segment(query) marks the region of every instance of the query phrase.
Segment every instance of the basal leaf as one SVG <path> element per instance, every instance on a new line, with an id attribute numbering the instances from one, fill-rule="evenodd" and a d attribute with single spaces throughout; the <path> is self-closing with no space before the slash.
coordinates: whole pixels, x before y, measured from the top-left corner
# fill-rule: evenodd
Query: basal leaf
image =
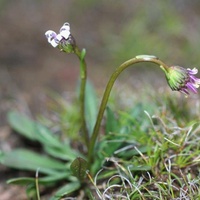
<path id="1" fill-rule="evenodd" d="M 79 155 L 81 154 L 72 149 L 66 144 L 67 145 L 62 147 L 64 148 L 60 148 L 45 146 L 44 148 L 47 153 L 52 156 L 56 158 L 58 158 L 64 160 L 71 160 L 71 161 L 75 159 L 77 156 L 81 156 Z"/>
<path id="2" fill-rule="evenodd" d="M 62 187 L 56 192 L 54 196 L 49 199 L 51 200 L 59 200 L 64 196 L 76 191 L 77 190 L 79 189 L 81 185 L 80 182 L 76 181 L 78 182 L 73 182 L 69 183 Z"/>
<path id="3" fill-rule="evenodd" d="M 85 113 L 87 113 L 86 118 L 87 123 L 90 134 L 91 133 L 95 124 L 97 115 L 97 97 L 94 89 L 91 83 L 87 82 L 86 86 L 85 103 Z"/>
<path id="4" fill-rule="evenodd" d="M 39 154 L 35 153 L 34 152 L 22 149 L 19 149 L 6 153 L 5 152 L 0 162 L 6 166 L 13 168 L 27 170 L 35 171 L 39 169 L 41 173 L 51 174 L 55 172 L 53 171 L 60 170 L 66 170 L 66 167 L 64 163 L 58 161 Z"/>
<path id="5" fill-rule="evenodd" d="M 23 115 L 16 112 L 10 112 L 8 115 L 8 120 L 12 128 L 18 132 L 20 134 L 32 140 L 36 140 L 45 145 L 56 147 L 58 147 L 62 146 L 62 144 L 54 134 L 47 128 L 41 124 L 38 123 L 34 121 Z"/>
<path id="6" fill-rule="evenodd" d="M 16 112 L 9 112 L 7 116 L 8 120 L 9 123 L 12 128 L 19 133 L 27 138 L 31 140 L 35 140 L 35 125 L 33 121 L 27 118 L 27 117 Z"/>
<path id="7" fill-rule="evenodd" d="M 38 123 L 35 123 L 35 136 L 38 141 L 45 145 L 54 147 L 58 147 L 58 148 L 62 146 L 62 144 L 54 134 L 53 136 L 53 134 L 49 129 L 42 125 Z"/>
<path id="8" fill-rule="evenodd" d="M 38 182 L 43 185 L 50 184 L 50 183 L 54 183 L 54 184 L 58 181 L 65 179 L 68 179 L 66 178 L 70 177 L 71 173 L 70 171 L 66 172 L 59 172 L 55 174 L 51 175 L 48 175 L 44 177 L 38 177 Z M 14 178 L 7 181 L 8 185 L 9 184 L 26 185 L 31 183 L 35 183 L 35 178 L 29 177 L 21 177 L 19 178 Z"/>
<path id="9" fill-rule="evenodd" d="M 7 181 L 7 184 L 24 185 L 27 185 L 31 183 L 35 183 L 35 178 L 27 177 L 21 177 L 19 178 L 14 178 Z"/>

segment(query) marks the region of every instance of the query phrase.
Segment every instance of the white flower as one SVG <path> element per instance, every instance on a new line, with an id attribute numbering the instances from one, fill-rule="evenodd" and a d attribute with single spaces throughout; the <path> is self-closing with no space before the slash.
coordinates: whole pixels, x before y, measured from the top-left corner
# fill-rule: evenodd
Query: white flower
<path id="1" fill-rule="evenodd" d="M 63 39 L 66 40 L 69 38 L 70 34 L 70 24 L 66 22 L 67 23 L 62 24 L 64 25 L 60 28 L 59 34 L 57 34 L 53 31 L 52 30 L 48 30 L 45 34 L 46 37 L 48 41 L 54 48 L 58 46 L 62 39 L 63 41 Z"/>

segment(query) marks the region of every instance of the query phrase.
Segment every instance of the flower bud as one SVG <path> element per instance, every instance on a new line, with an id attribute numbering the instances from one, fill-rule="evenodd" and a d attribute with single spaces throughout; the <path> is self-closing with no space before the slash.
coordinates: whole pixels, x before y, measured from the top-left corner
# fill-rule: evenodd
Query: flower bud
<path id="1" fill-rule="evenodd" d="M 164 71 L 166 76 L 166 78 L 171 89 L 175 91 L 179 91 L 187 95 L 189 94 L 189 92 L 197 93 L 197 88 L 199 87 L 200 83 L 200 79 L 195 76 L 194 75 L 198 73 L 198 70 L 196 68 L 192 69 L 186 69 L 179 66 L 172 66 L 167 69 L 165 69 L 161 67 Z"/>

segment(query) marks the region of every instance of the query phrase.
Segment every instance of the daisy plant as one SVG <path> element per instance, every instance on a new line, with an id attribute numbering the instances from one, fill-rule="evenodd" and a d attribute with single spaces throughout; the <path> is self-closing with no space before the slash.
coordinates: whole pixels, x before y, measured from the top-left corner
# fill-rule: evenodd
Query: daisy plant
<path id="1" fill-rule="evenodd" d="M 80 50 L 70 30 L 70 24 L 66 22 L 60 29 L 58 34 L 50 29 L 44 34 L 52 47 L 56 48 L 65 53 L 72 53 L 76 55 L 80 62 L 80 78 L 79 101 L 79 112 L 81 124 L 80 129 L 80 135 L 84 143 L 84 151 L 80 152 L 72 151 L 69 146 L 67 148 L 57 140 L 53 139 L 53 136 L 43 127 L 37 125 L 37 129 L 42 133 L 35 138 L 30 134 L 27 136 L 37 140 L 45 144 L 46 149 L 49 154 L 71 162 L 70 168 L 73 174 L 78 178 L 79 182 L 74 182 L 59 191 L 57 195 L 60 195 L 60 197 L 64 194 L 69 193 L 81 187 L 81 183 L 84 182 L 85 175 L 95 185 L 94 175 L 99 169 L 94 170 L 94 164 L 97 160 L 98 146 L 97 140 L 100 133 L 101 124 L 111 91 L 115 82 L 121 73 L 129 67 L 133 66 L 137 67 L 136 63 L 153 63 L 161 69 L 164 73 L 168 84 L 173 91 L 178 91 L 186 95 L 192 93 L 196 94 L 200 83 L 200 79 L 195 76 L 198 71 L 196 68 L 192 69 L 188 69 L 178 66 L 169 66 L 157 57 L 152 55 L 138 55 L 126 61 L 116 68 L 114 72 L 112 73 L 104 91 L 97 115 L 95 121 L 94 127 L 92 131 L 88 131 L 88 125 L 90 122 L 86 120 L 87 113 L 86 112 L 86 93 L 87 71 L 87 67 L 85 59 L 86 53 L 85 49 Z M 68 178 L 65 176 L 69 176 L 68 181 L 75 180 L 69 174 L 65 174 L 66 165 L 58 164 L 56 166 L 49 160 L 43 161 L 43 159 L 37 158 L 41 160 L 40 165 L 42 166 L 47 170 L 42 171 L 48 174 L 48 178 L 52 180 L 59 180 L 59 178 Z M 23 126 L 19 126 L 18 124 L 14 124 L 17 130 L 23 132 Z M 57 170 L 56 173 L 52 173 L 53 169 L 46 169 L 47 168 L 47 163 L 51 163 L 48 166 L 53 167 Z M 31 123 L 23 119 L 28 128 L 33 127 Z M 38 181 L 45 183 L 46 179 L 41 179 Z M 32 170 L 32 165 L 28 165 L 27 168 Z M 59 170 L 63 170 L 61 174 L 57 173 Z M 115 146 L 116 150 L 120 146 Z M 100 194 L 99 189 L 96 193 Z M 144 157 L 141 152 L 142 159 Z M 52 198 L 54 200 L 60 198 Z M 44 169 L 41 167 L 40 171 Z M 112 145 L 111 149 L 114 149 Z M 19 117 L 15 117 L 15 119 Z M 30 154 L 33 156 L 37 156 Z M 37 183 L 37 187 L 39 187 Z"/>

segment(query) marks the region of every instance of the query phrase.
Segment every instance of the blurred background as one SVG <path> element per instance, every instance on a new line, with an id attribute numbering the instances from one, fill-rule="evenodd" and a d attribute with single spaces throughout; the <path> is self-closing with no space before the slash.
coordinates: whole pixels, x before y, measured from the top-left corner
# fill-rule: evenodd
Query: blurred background
<path id="1" fill-rule="evenodd" d="M 29 111 L 38 113 L 42 111 L 42 104 L 46 91 L 56 91 L 61 94 L 73 92 L 75 90 L 79 74 L 79 63 L 75 55 L 61 53 L 56 49 L 52 48 L 45 38 L 44 33 L 49 29 L 58 32 L 64 22 L 69 22 L 71 26 L 71 32 L 75 38 L 77 43 L 80 48 L 86 48 L 87 54 L 88 74 L 89 78 L 100 91 L 103 89 L 112 71 L 124 61 L 140 54 L 146 54 L 155 55 L 165 62 L 170 65 L 175 64 L 185 67 L 200 67 L 200 24 L 199 20 L 200 16 L 200 0 L 195 0 L 191 1 L 185 0 L 172 0 L 164 1 L 156 0 L 152 1 L 130 0 L 121 1 L 117 0 L 61 0 L 57 1 L 53 0 L 44 1 L 36 0 L 0 0 L 0 114 L 0 132 L 2 142 L 7 137 L 6 132 L 7 128 L 6 121 L 6 114 L 9 109 L 17 107 L 23 111 Z M 125 90 L 128 86 L 132 91 L 155 86 L 159 88 L 166 87 L 166 83 L 163 73 L 159 69 L 148 64 L 140 64 L 138 67 L 127 70 L 121 75 L 119 81 Z"/>
<path id="2" fill-rule="evenodd" d="M 1 104 L 0 108 L 1 118 L 1 124 L 4 124 L 4 115 L 12 101 L 21 101 L 30 105 L 30 108 L 39 111 L 39 102 L 46 90 L 51 90 L 60 92 L 73 91 L 77 83 L 79 72 L 79 63 L 75 55 L 68 55 L 60 52 L 56 49 L 52 48 L 45 38 L 44 33 L 49 29 L 58 32 L 63 23 L 67 21 L 71 24 L 71 32 L 74 36 L 79 47 L 87 50 L 87 59 L 89 79 L 93 81 L 96 87 L 104 87 L 112 71 L 119 65 L 126 60 L 140 54 L 146 54 L 155 55 L 168 64 L 177 64 L 186 67 L 198 67 L 200 62 L 199 50 L 200 42 L 199 36 L 200 30 L 200 2 L 197 0 L 190 1 L 184 0 L 174 0 L 164 1 L 156 0 L 152 2 L 147 1 L 133 0 L 120 1 L 114 0 L 86 0 L 82 1 L 66 0 L 53 1 L 55 0 L 42 1 L 20 0 L 16 1 L 12 0 L 0 0 L 0 24 L 1 28 L 0 35 L 0 85 L 1 89 L 0 96 Z M 124 84 L 129 80 L 129 86 L 138 88 L 145 87 L 149 85 L 166 86 L 166 82 L 163 78 L 163 73 L 156 67 L 149 67 L 141 63 L 138 67 L 132 68 L 123 73 L 119 80 Z M 148 77 L 151 80 L 145 83 L 144 82 Z"/>

